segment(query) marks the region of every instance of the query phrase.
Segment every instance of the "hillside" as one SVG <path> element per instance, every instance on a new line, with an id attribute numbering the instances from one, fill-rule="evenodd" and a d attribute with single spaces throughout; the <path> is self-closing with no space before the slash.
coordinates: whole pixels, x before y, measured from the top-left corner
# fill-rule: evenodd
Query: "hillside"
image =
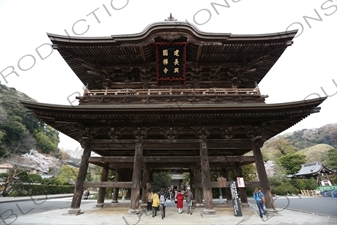
<path id="1" fill-rule="evenodd" d="M 298 151 L 299 154 L 303 154 L 306 155 L 306 161 L 307 163 L 317 161 L 321 161 L 324 165 L 327 159 L 327 154 L 330 149 L 333 149 L 333 147 L 329 145 L 325 144 L 318 144 L 311 147 Z"/>
<path id="2" fill-rule="evenodd" d="M 43 153 L 48 153 L 59 152 L 57 147 L 59 142 L 58 132 L 51 127 L 39 121 L 33 116 L 26 112 L 26 108 L 19 102 L 21 100 L 36 101 L 25 94 L 18 91 L 14 88 L 10 88 L 5 85 L 0 84 L 0 157 L 6 156 L 10 153 L 21 154 L 28 153 L 31 149 L 35 149 Z"/>
<path id="3" fill-rule="evenodd" d="M 270 160 L 277 161 L 282 156 L 291 153 L 298 153 L 306 155 L 306 162 L 319 161 L 325 162 L 327 159 L 327 153 L 330 149 L 337 148 L 337 124 L 328 124 L 319 128 L 311 129 L 305 129 L 282 135 L 279 135 L 267 141 L 261 149 L 265 160 Z"/>

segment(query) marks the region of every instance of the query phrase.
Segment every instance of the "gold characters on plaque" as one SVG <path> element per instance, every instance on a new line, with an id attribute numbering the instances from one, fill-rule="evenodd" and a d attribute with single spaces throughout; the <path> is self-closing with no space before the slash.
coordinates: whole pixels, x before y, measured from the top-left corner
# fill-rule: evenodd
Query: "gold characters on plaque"
<path id="1" fill-rule="evenodd" d="M 164 49 L 163 48 L 162 53 L 163 58 L 162 63 L 164 66 L 164 67 L 163 71 L 165 75 L 168 74 L 169 70 L 167 67 L 171 67 L 167 65 L 172 65 L 173 62 L 173 74 L 179 74 L 179 54 L 180 50 L 178 49 L 173 50 L 173 57 L 173 61 L 170 61 L 172 58 L 169 59 L 169 49 Z M 172 54 L 172 49 L 170 52 L 171 52 L 170 55 Z"/>

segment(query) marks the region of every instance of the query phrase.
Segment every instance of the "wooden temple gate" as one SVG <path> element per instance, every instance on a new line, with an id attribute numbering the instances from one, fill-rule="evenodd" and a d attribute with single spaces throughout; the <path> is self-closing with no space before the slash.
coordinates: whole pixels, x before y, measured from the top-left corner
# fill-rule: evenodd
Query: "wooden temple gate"
<path id="1" fill-rule="evenodd" d="M 137 213 L 140 199 L 145 200 L 146 186 L 151 180 L 151 175 L 154 170 L 176 167 L 190 169 L 192 187 L 198 203 L 204 203 L 204 214 L 214 214 L 212 189 L 219 186 L 210 180 L 211 170 L 221 170 L 225 178 L 228 169 L 235 168 L 237 176 L 242 176 L 241 166 L 255 163 L 258 172 L 259 182 L 247 183 L 246 186 L 260 186 L 269 199 L 266 207 L 273 207 L 272 197 L 260 149 L 265 141 L 297 123 L 307 116 L 320 110 L 319 106 L 326 98 L 276 104 L 267 104 L 257 85 L 271 68 L 287 47 L 291 45 L 297 31 L 259 35 L 238 35 L 200 32 L 190 24 L 176 21 L 170 17 L 168 21 L 151 25 L 141 33 L 98 38 L 80 38 L 48 34 L 53 44 L 77 76 L 86 86 L 83 96 L 79 96 L 79 106 L 64 106 L 31 102 L 22 102 L 37 117 L 58 130 L 80 142 L 84 149 L 74 195 L 69 213 L 79 213 L 84 187 L 99 187 L 98 207 L 104 205 L 105 188 L 115 188 L 113 199 L 116 203 L 118 188 L 131 188 L 130 213 Z M 89 162 L 103 167 L 101 182 L 85 182 Z M 116 171 L 115 182 L 107 182 L 108 170 Z M 247 196 L 244 188 L 239 188 L 242 203 L 247 202 Z M 92 152 L 96 153 L 100 157 L 91 157 Z M 252 151 L 254 156 L 244 156 Z"/>

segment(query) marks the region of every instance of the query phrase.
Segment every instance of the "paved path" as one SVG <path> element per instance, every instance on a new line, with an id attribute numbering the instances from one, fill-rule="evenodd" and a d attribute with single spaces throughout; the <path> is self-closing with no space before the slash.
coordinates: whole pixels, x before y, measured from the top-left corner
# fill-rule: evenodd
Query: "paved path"
<path id="1" fill-rule="evenodd" d="M 90 225 L 94 224 L 103 225 L 129 225 L 136 224 L 141 225 L 162 224 L 164 225 L 169 224 L 180 225 L 178 224 L 190 225 L 195 224 L 216 225 L 225 224 L 229 225 L 233 224 L 252 225 L 262 224 L 281 225 L 293 224 L 300 225 L 312 225 L 316 224 L 333 225 L 337 225 L 337 219 L 333 217 L 322 216 L 288 210 L 284 210 L 272 215 L 268 219 L 262 220 L 257 213 L 255 204 L 243 208 L 243 217 L 234 217 L 232 208 L 216 207 L 216 216 L 201 216 L 203 209 L 199 208 L 195 209 L 192 215 L 188 215 L 185 210 L 182 214 L 178 214 L 174 204 L 172 203 L 168 204 L 166 218 L 162 219 L 159 215 L 153 218 L 147 211 L 143 211 L 139 216 L 126 214 L 129 208 L 129 202 L 113 204 L 110 204 L 103 208 L 96 208 L 96 200 L 87 200 L 87 202 L 81 206 L 82 214 L 78 215 L 71 215 L 67 213 L 67 209 L 60 209 L 28 215 L 11 215 L 9 211 L 5 214 L 1 215 L 0 224 L 9 225 L 61 225 Z M 50 199 L 46 201 L 55 201 L 57 204 L 57 199 Z M 2 199 L 2 205 L 5 201 Z"/>

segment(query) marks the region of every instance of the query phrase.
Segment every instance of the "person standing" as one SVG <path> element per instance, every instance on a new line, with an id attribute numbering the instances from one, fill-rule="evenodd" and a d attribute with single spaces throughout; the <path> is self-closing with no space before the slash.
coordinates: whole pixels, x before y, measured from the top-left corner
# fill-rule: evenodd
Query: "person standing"
<path id="1" fill-rule="evenodd" d="M 160 202 L 158 194 L 154 192 L 152 195 L 152 217 L 157 216 L 157 210 L 158 212 Z"/>
<path id="2" fill-rule="evenodd" d="M 187 191 L 185 194 L 187 206 L 187 214 L 191 214 L 192 216 L 192 204 L 193 194 L 190 189 L 190 186 L 189 188 L 188 186 Z"/>
<path id="3" fill-rule="evenodd" d="M 147 211 L 152 211 L 152 196 L 153 194 L 151 190 L 149 188 L 147 195 Z"/>
<path id="4" fill-rule="evenodd" d="M 265 209 L 264 208 L 264 204 L 262 200 L 262 199 L 264 196 L 264 194 L 257 188 L 256 187 L 254 192 L 253 197 L 255 200 L 259 210 L 260 217 L 261 217 L 262 219 L 264 214 L 268 219 L 268 215 Z"/>
<path id="5" fill-rule="evenodd" d="M 176 195 L 177 203 L 178 213 L 180 214 L 182 213 L 183 205 L 184 195 L 182 194 L 180 189 L 178 189 L 177 196 Z"/>
<path id="6" fill-rule="evenodd" d="M 162 219 L 164 219 L 165 215 L 166 202 L 168 195 L 167 196 L 167 191 L 164 189 L 162 189 L 159 194 L 160 206 L 162 210 L 161 213 L 162 213 L 161 216 L 162 214 Z"/>

